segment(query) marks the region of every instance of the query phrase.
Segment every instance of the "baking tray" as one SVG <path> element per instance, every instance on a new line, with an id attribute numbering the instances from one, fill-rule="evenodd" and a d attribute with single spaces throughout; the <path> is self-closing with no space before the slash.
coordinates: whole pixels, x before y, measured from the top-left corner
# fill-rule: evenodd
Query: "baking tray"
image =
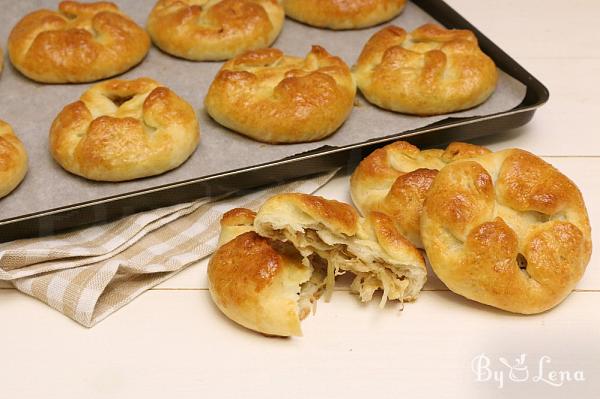
<path id="1" fill-rule="evenodd" d="M 137 212 L 237 190 L 243 190 L 318 173 L 337 167 L 353 165 L 372 150 L 392 141 L 404 139 L 424 147 L 437 146 L 456 140 L 467 140 L 491 134 L 500 134 L 509 129 L 524 125 L 531 120 L 537 108 L 544 104 L 549 98 L 548 90 L 535 78 L 442 0 L 414 0 L 414 4 L 440 23 L 449 28 L 470 29 L 477 35 L 482 49 L 493 58 L 499 68 L 525 86 L 526 90 L 522 103 L 508 110 L 480 116 L 443 119 L 427 126 L 386 135 L 346 145 L 334 146 L 327 145 L 278 160 L 160 185 L 154 185 L 152 179 L 143 179 L 147 187 L 122 194 L 102 197 L 42 211 L 5 218 L 0 216 L 0 242 L 23 238 L 52 234 L 94 223 L 104 222 Z M 361 47 L 371 34 L 367 33 L 362 43 L 355 44 Z M 65 104 L 76 99 L 65 99 Z M 80 87 L 78 91 L 83 92 L 84 87 Z"/>

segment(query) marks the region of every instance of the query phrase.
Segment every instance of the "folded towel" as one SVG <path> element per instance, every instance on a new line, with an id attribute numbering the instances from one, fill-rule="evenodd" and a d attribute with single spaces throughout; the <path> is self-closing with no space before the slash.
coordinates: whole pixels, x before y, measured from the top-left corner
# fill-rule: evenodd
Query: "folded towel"
<path id="1" fill-rule="evenodd" d="M 329 173 L 244 194 L 234 194 L 216 199 L 206 198 L 191 202 L 132 215 L 117 221 L 60 235 L 22 240 L 0 244 L 0 280 L 10 281 L 18 290 L 38 299 L 87 327 L 91 327 L 125 305 L 145 291 L 168 279 L 188 266 L 211 254 L 216 248 L 220 229 L 219 222 L 223 213 L 235 207 L 255 209 L 271 196 L 283 192 L 295 192 L 312 193 L 333 177 L 336 171 Z"/>

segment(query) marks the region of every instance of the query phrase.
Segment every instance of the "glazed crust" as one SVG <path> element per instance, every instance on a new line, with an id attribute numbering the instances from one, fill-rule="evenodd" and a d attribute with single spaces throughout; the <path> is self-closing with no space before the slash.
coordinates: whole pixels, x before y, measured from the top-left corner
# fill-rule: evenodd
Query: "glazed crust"
<path id="1" fill-rule="evenodd" d="M 422 238 L 434 272 L 452 291 L 473 300 L 515 313 L 530 314 L 543 312 L 555 306 L 565 299 L 583 275 L 591 254 L 591 230 L 585 205 L 581 194 L 575 184 L 553 167 L 534 155 L 522 150 L 514 149 L 485 155 L 475 159 L 453 162 L 441 170 L 427 196 L 421 221 Z"/>
<path id="2" fill-rule="evenodd" d="M 296 20 L 313 26 L 338 30 L 347 29 L 358 29 L 373 26 L 389 20 L 400 14 L 403 10 L 405 6 L 406 0 L 284 0 L 283 4 L 285 9 L 286 15 Z"/>
<path id="3" fill-rule="evenodd" d="M 248 51 L 268 47 L 273 43 L 281 31 L 285 17 L 283 8 L 278 0 L 159 0 L 153 9 L 148 19 L 147 28 L 154 43 L 165 52 L 180 57 L 196 61 L 215 60 L 226 60 Z"/>
<path id="4" fill-rule="evenodd" d="M 314 46 L 305 59 L 285 55 L 278 49 L 264 49 L 246 53 L 233 59 L 225 64 L 215 78 L 205 99 L 206 109 L 213 119 L 228 128 L 257 140 L 272 143 L 293 143 L 319 140 L 335 132 L 349 116 L 353 106 L 356 89 L 352 76 L 348 67 L 340 58 L 332 56 L 324 49 L 318 46 Z"/>
<path id="5" fill-rule="evenodd" d="M 449 163 L 461 159 L 476 157 L 491 152 L 485 148 L 467 143 L 456 142 L 449 145 L 445 150 L 437 149 L 432 149 L 421 151 L 410 143 L 403 141 L 398 141 L 376 150 L 360 162 L 351 177 L 350 184 L 352 200 L 363 215 L 367 215 L 372 211 L 383 212 L 391 217 L 399 231 L 417 247 L 423 248 L 420 231 L 420 219 L 426 195 L 433 182 L 439 170 Z"/>
<path id="6" fill-rule="evenodd" d="M 8 44 L 9 55 L 12 63 L 23 74 L 33 80 L 46 83 L 69 83 L 89 82 L 110 77 L 124 72 L 141 62 L 149 50 L 150 40 L 145 31 L 128 17 L 121 12 L 115 4 L 107 2 L 87 3 L 80 3 L 73 1 L 64 1 L 59 4 L 59 11 L 41 10 L 30 13 L 20 20 L 10 33 Z"/>
<path id="7" fill-rule="evenodd" d="M 147 77 L 134 80 L 111 80 L 94 85 L 81 96 L 80 100 L 66 106 L 55 119 L 50 130 L 50 148 L 53 158 L 67 171 L 92 180 L 107 181 L 123 181 L 160 174 L 179 166 L 194 152 L 199 140 L 199 127 L 193 107 L 170 90 Z"/>
<path id="8" fill-rule="evenodd" d="M 323 225 L 329 229 L 338 233 L 348 236 L 352 236 L 356 235 L 359 229 L 359 216 L 355 209 L 350 205 L 335 200 L 331 200 L 321 197 L 312 195 L 296 193 L 286 193 L 272 197 L 264 203 L 260 210 L 260 219 L 266 215 L 273 214 L 278 214 L 290 220 L 296 219 L 299 223 L 303 223 L 302 216 L 306 216 L 310 220 Z"/>
<path id="9" fill-rule="evenodd" d="M 366 44 L 354 69 L 354 73 L 358 86 L 368 101 L 382 108 L 403 113 L 419 115 L 430 115 L 443 114 L 468 109 L 483 103 L 495 91 L 498 75 L 494 62 L 480 50 L 476 37 L 470 30 L 449 30 L 433 24 L 426 24 L 409 33 L 396 26 L 389 26 L 376 33 Z"/>
<path id="10" fill-rule="evenodd" d="M 258 235 L 251 230 L 255 213 L 246 209 L 234 209 L 224 215 L 221 221 L 221 239 L 223 243 L 210 260 L 208 267 L 208 278 L 211 295 L 216 305 L 227 317 L 245 327 L 264 334 L 282 336 L 301 336 L 300 318 L 298 307 L 298 294 L 300 290 L 300 284 L 309 279 L 311 270 L 303 265 L 300 256 L 286 253 L 274 247 L 271 241 Z"/>
<path id="11" fill-rule="evenodd" d="M 10 125 L 0 119 L 0 198 L 4 197 L 13 191 L 19 185 L 26 175 L 28 167 L 28 157 L 24 146 L 20 140 L 18 139 Z"/>
<path id="12" fill-rule="evenodd" d="M 221 225 L 221 234 L 220 232 L 218 247 L 222 246 L 236 237 L 242 234 L 253 230 L 253 224 L 256 214 L 256 213 L 248 209 L 242 208 L 235 208 L 225 213 L 222 218 L 220 223 Z"/>

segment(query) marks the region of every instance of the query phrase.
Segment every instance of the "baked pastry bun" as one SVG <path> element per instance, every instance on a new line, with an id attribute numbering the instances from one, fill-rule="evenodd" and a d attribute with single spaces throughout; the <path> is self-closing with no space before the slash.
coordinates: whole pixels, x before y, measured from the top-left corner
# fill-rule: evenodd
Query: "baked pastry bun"
<path id="1" fill-rule="evenodd" d="M 327 28 L 336 30 L 351 29 L 358 29 L 373 26 L 389 20 L 395 17 L 401 13 L 405 6 L 406 0 L 283 0 L 286 15 L 296 20 L 316 27 Z"/>
<path id="2" fill-rule="evenodd" d="M 382 290 L 380 306 L 384 306 L 387 300 L 412 301 L 416 299 L 426 280 L 426 271 L 423 255 L 399 233 L 391 219 L 383 213 L 371 212 L 367 218 L 361 218 L 352 206 L 343 203 L 305 194 L 290 193 L 277 195 L 267 200 L 259 210 L 254 223 L 255 230 L 261 236 L 293 245 L 307 261 L 315 265 L 323 265 L 327 269 L 326 290 L 326 299 L 331 295 L 335 276 L 348 272 L 355 276 L 351 286 L 352 291 L 358 294 L 363 302 L 370 301 L 376 291 Z"/>
<path id="3" fill-rule="evenodd" d="M 279 336 L 302 336 L 300 323 L 311 311 L 315 302 L 322 291 L 322 278 L 316 280 L 311 266 L 303 264 L 301 255 L 293 247 L 260 236 L 253 231 L 254 212 L 239 208 L 226 213 L 221 220 L 221 230 L 220 245 L 208 264 L 208 277 L 211 296 L 219 309 L 230 319 L 245 327 L 264 334 Z"/>
<path id="4" fill-rule="evenodd" d="M 8 49 L 11 62 L 22 74 L 35 81 L 47 83 L 69 83 L 89 82 L 106 78 L 125 72 L 142 61 L 149 49 L 150 41 L 145 31 L 132 20 L 121 12 L 115 4 L 109 2 L 83 3 L 72 1 L 64 1 L 59 4 L 58 12 L 44 9 L 30 13 L 18 22 L 11 32 L 8 41 Z"/>
<path id="5" fill-rule="evenodd" d="M 92 180 L 105 181 L 122 181 L 161 174 L 179 166 L 193 153 L 199 142 L 199 126 L 193 107 L 168 88 L 149 78 L 140 78 L 133 80 L 111 80 L 96 84 L 83 93 L 79 101 L 69 104 L 58 115 L 50 128 L 50 149 L 53 157 L 63 168 L 72 173 Z"/>
<path id="6" fill-rule="evenodd" d="M 581 194 L 576 185 L 560 172 L 536 156 L 523 150 L 510 149 L 472 159 L 453 162 L 442 169 L 434 181 L 425 201 L 421 222 L 422 239 L 433 270 L 449 289 L 467 298 L 511 312 L 526 314 L 540 313 L 552 308 L 565 299 L 583 275 L 591 254 L 591 230 L 585 205 Z"/>
<path id="7" fill-rule="evenodd" d="M 452 142 L 445 150 L 439 149 L 430 149 L 421 151 L 413 145 L 404 141 L 398 141 L 376 150 L 360 162 L 350 178 L 351 195 L 355 205 L 364 216 L 374 211 L 382 212 L 391 217 L 400 233 L 411 241 L 418 249 L 423 247 L 420 231 L 420 219 L 426 195 L 439 170 L 452 161 L 479 156 L 491 152 L 486 148 L 466 143 Z"/>
<path id="8" fill-rule="evenodd" d="M 248 51 L 268 47 L 273 43 L 281 31 L 285 17 L 283 8 L 278 0 L 159 0 L 149 15 L 147 28 L 154 43 L 163 51 L 182 58 L 198 61 L 209 61 L 226 60 Z"/>
<path id="9" fill-rule="evenodd" d="M 0 119 L 0 199 L 6 196 L 10 193 L 19 185 L 26 175 L 28 167 L 28 157 L 25 147 L 15 134 L 12 127 Z"/>
<path id="10" fill-rule="evenodd" d="M 486 101 L 494 91 L 497 83 L 498 75 L 494 62 L 479 48 L 476 36 L 469 30 L 449 30 L 433 24 L 426 24 L 409 33 L 396 26 L 389 26 L 376 33 L 365 45 L 354 69 L 354 74 L 359 88 L 368 101 L 382 108 L 398 112 L 417 115 L 432 115 L 449 113 L 472 108 Z"/>
<path id="11" fill-rule="evenodd" d="M 218 308 L 230 319 L 248 328 L 268 335 L 287 336 L 301 336 L 300 321 L 314 311 L 318 299 L 324 294 L 328 300 L 332 292 L 336 276 L 349 272 L 356 275 L 350 289 L 359 294 L 362 301 L 370 301 L 377 290 L 383 290 L 380 306 L 384 306 L 387 300 L 411 301 L 416 299 L 426 280 L 426 269 L 421 253 L 397 233 L 391 221 L 386 215 L 374 212 L 366 219 L 362 219 L 350 205 L 305 194 L 280 194 L 266 201 L 257 214 L 247 209 L 235 209 L 225 214 L 221 221 L 220 246 L 209 262 L 208 276 L 211 295 Z"/>
<path id="12" fill-rule="evenodd" d="M 214 120 L 226 127 L 256 140 L 271 143 L 293 143 L 319 140 L 333 133 L 341 126 L 351 113 L 356 92 L 356 87 L 349 68 L 340 58 L 332 56 L 322 47 L 314 46 L 305 59 L 285 55 L 278 49 L 266 49 L 249 52 L 235 58 L 224 64 L 212 83 L 205 99 L 206 110 Z"/>
<path id="13" fill-rule="evenodd" d="M 221 229 L 218 243 L 218 247 L 220 247 L 246 232 L 254 231 L 253 225 L 256 214 L 254 211 L 243 208 L 235 208 L 225 213 L 220 221 Z"/>

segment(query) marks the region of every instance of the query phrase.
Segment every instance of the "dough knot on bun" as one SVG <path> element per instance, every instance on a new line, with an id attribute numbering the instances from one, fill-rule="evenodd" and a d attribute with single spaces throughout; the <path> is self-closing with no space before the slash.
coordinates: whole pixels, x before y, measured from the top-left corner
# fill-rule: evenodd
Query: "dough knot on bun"
<path id="1" fill-rule="evenodd" d="M 0 119 L 0 198 L 4 197 L 13 191 L 19 185 L 26 175 L 28 167 L 28 157 L 25 147 L 15 134 L 11 126 Z"/>
<path id="2" fill-rule="evenodd" d="M 228 128 L 257 140 L 272 143 L 293 143 L 319 140 L 333 133 L 341 126 L 351 113 L 356 92 L 356 87 L 349 68 L 340 58 L 331 55 L 320 46 L 314 46 L 305 59 L 286 55 L 278 49 L 266 49 L 249 52 L 235 58 L 224 64 L 211 85 L 205 100 L 206 109 L 213 119 Z"/>
<path id="3" fill-rule="evenodd" d="M 361 161 L 351 176 L 350 186 L 353 202 L 363 215 L 375 210 L 386 214 L 391 217 L 399 231 L 417 247 L 423 248 L 420 231 L 420 219 L 425 198 L 439 170 L 451 162 L 461 159 L 470 158 L 489 153 L 488 149 L 472 144 L 456 142 L 449 145 L 445 150 L 437 149 L 420 150 L 409 142 L 399 141 L 376 150 Z"/>
<path id="4" fill-rule="evenodd" d="M 348 29 L 358 29 L 373 26 L 389 20 L 400 14 L 403 10 L 407 0 L 293 0 L 284 0 L 284 6 L 286 15 L 298 21 L 317 27 L 339 30 Z"/>
<path id="5" fill-rule="evenodd" d="M 81 3 L 73 1 L 64 1 L 59 4 L 58 12 L 44 9 L 32 12 L 19 21 L 10 34 L 8 42 L 8 49 L 11 61 L 19 71 L 32 80 L 47 83 L 70 83 L 89 82 L 106 78 L 125 72 L 142 61 L 150 48 L 150 40 L 146 32 L 132 20 L 121 12 L 115 4 L 109 2 Z"/>
<path id="6" fill-rule="evenodd" d="M 160 174 L 179 166 L 193 153 L 199 143 L 199 126 L 193 107 L 168 88 L 149 78 L 140 78 L 133 80 L 112 80 L 99 83 L 84 92 L 80 100 L 66 106 L 55 119 L 50 129 L 50 148 L 53 157 L 63 168 L 72 173 L 92 180 L 105 181 L 122 181 Z"/>
<path id="7" fill-rule="evenodd" d="M 421 231 L 423 243 L 434 272 L 452 291 L 473 300 L 515 313 L 530 314 L 542 312 L 556 306 L 569 294 L 583 275 L 591 254 L 591 231 L 588 216 L 581 194 L 575 184 L 553 167 L 535 155 L 522 150 L 510 149 L 467 160 L 454 161 L 442 169 L 434 181 L 425 201 L 421 222 Z"/>
<path id="8" fill-rule="evenodd" d="M 473 32 L 466 30 L 449 30 L 434 24 L 426 24 L 409 33 L 397 26 L 386 27 L 371 37 L 362 51 L 354 70 L 358 86 L 368 101 L 382 108 L 403 113 L 419 115 L 430 115 L 443 114 L 468 109 L 480 104 L 489 98 L 496 88 L 498 73 L 494 62 L 479 48 L 477 39 Z"/>
<path id="9" fill-rule="evenodd" d="M 211 61 L 226 60 L 247 51 L 268 47 L 273 43 L 281 31 L 285 17 L 284 10 L 278 0 L 158 0 L 148 19 L 147 27 L 154 43 L 165 52 L 179 57 L 197 61 Z"/>

